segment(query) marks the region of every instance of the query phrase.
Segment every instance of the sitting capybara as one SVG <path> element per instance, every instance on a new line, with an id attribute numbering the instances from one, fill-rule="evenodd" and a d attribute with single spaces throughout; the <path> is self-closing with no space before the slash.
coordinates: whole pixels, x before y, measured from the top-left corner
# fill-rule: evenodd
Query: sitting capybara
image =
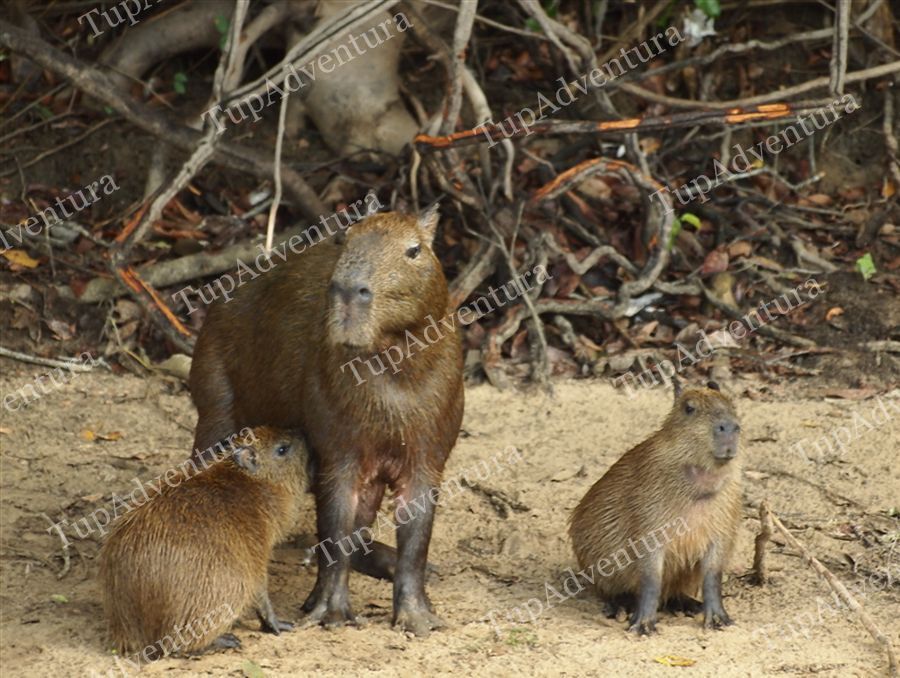
<path id="1" fill-rule="evenodd" d="M 316 585 L 304 604 L 308 620 L 330 626 L 356 621 L 349 602 L 349 565 L 393 577 L 393 623 L 420 636 L 442 625 L 425 592 L 425 570 L 438 490 L 445 463 L 459 433 L 463 411 L 462 345 L 441 265 L 431 248 L 439 216 L 434 208 L 419 216 L 397 213 L 371 214 L 342 233 L 326 237 L 237 288 L 232 299 L 213 303 L 197 341 L 190 376 L 191 393 L 199 413 L 194 445 L 200 450 L 238 427 L 264 424 L 303 430 L 316 462 L 315 492 L 319 543 Z M 370 528 L 387 487 L 397 500 L 397 558 L 372 539 Z"/>
<path id="2" fill-rule="evenodd" d="M 116 520 L 100 552 L 99 569 L 111 639 L 121 652 L 142 652 L 147 661 L 169 654 L 197 652 L 208 647 L 239 647 L 239 641 L 228 632 L 234 621 L 253 605 L 264 629 L 277 634 L 292 627 L 276 617 L 268 596 L 267 567 L 274 546 L 297 524 L 307 486 L 309 455 L 301 439 L 264 427 L 248 429 L 247 440 L 235 445 L 231 455 L 194 475 L 182 472 L 162 485 L 159 493 Z"/>
<path id="3" fill-rule="evenodd" d="M 718 627 L 732 623 L 722 606 L 721 583 L 723 569 L 731 552 L 741 514 L 741 468 L 737 455 L 740 426 L 733 404 L 712 381 L 707 388 L 681 391 L 676 383 L 675 404 L 660 430 L 624 454 L 591 488 L 573 512 L 569 530 L 578 564 L 593 573 L 596 592 L 611 605 L 632 598 L 635 605 L 629 629 L 644 634 L 654 631 L 660 602 L 690 604 L 702 584 L 704 623 L 706 627 Z"/>

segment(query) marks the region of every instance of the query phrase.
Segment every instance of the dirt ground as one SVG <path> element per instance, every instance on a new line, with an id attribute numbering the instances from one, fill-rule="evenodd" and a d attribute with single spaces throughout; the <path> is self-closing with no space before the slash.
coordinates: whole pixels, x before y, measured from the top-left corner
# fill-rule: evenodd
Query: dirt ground
<path id="1" fill-rule="evenodd" d="M 430 560 L 438 570 L 429 577 L 430 596 L 450 627 L 421 640 L 390 629 L 391 585 L 354 574 L 351 578 L 352 601 L 364 627 L 333 630 L 301 628 L 280 637 L 262 634 L 249 615 L 235 629 L 243 648 L 197 658 L 168 658 L 142 669 L 143 674 L 261 676 L 332 675 L 418 675 L 691 676 L 873 676 L 887 673 L 886 655 L 848 610 L 835 604 L 829 589 L 780 538 L 769 549 L 772 584 L 759 589 L 749 581 L 758 502 L 767 496 L 774 510 L 859 599 L 881 628 L 900 649 L 900 536 L 899 405 L 886 406 L 892 418 L 877 424 L 878 401 L 826 398 L 814 388 L 742 380 L 725 386 L 737 399 L 744 427 L 745 511 L 735 555 L 724 584 L 725 606 L 737 623 L 724 631 L 704 631 L 696 619 L 663 614 L 657 636 L 633 638 L 619 621 L 601 618 L 597 601 L 587 592 L 564 601 L 555 598 L 534 622 L 521 623 L 510 610 L 534 597 L 547 607 L 548 584 L 556 589 L 574 561 L 565 532 L 567 517 L 587 488 L 627 449 L 658 426 L 669 407 L 670 393 L 657 388 L 630 400 L 603 380 L 556 382 L 554 396 L 501 392 L 485 385 L 468 389 L 464 430 L 447 467 L 448 479 L 467 474 L 472 486 L 447 495 L 438 510 Z M 74 539 L 65 575 L 60 539 L 48 533 L 46 516 L 76 520 L 134 487 L 133 478 L 151 479 L 185 458 L 195 416 L 186 389 L 171 381 L 111 375 L 95 369 L 15 413 L 3 411 L 0 426 L 2 501 L 0 672 L 9 676 L 121 675 L 108 648 L 96 577 L 97 538 Z M 277 550 L 270 566 L 272 600 L 282 617 L 298 619 L 298 607 L 314 583 L 314 567 L 301 566 L 302 550 L 288 543 Z M 828 435 L 837 426 L 848 426 L 854 435 L 845 453 L 810 462 L 790 446 L 797 441 Z M 21 388 L 46 370 L 0 360 L 2 394 Z M 669 655 L 694 661 L 687 669 L 662 664 Z M 311 528 L 312 508 L 300 530 Z M 497 627 L 486 620 L 493 609 Z"/>

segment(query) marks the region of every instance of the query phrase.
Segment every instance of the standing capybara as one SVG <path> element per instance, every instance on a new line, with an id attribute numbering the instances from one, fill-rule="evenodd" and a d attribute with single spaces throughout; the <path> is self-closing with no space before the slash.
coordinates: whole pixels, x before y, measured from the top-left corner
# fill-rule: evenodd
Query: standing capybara
<path id="1" fill-rule="evenodd" d="M 365 570 L 365 558 L 391 558 L 371 540 L 370 528 L 388 486 L 404 511 L 397 513 L 397 551 L 393 591 L 393 624 L 421 636 L 442 625 L 425 594 L 425 570 L 438 487 L 447 458 L 457 438 L 463 413 L 462 343 L 451 311 L 445 277 L 431 246 L 438 220 L 435 208 L 420 217 L 396 213 L 372 214 L 337 237 L 319 242 L 237 289 L 231 302 L 212 305 L 195 347 L 190 383 L 198 414 L 195 442 L 200 450 L 236 427 L 264 424 L 303 430 L 316 462 L 315 492 L 319 543 L 317 581 L 304 606 L 310 620 L 333 626 L 355 621 L 349 601 L 348 579 L 350 563 Z M 393 562 L 369 570 L 392 569 Z"/>
<path id="2" fill-rule="evenodd" d="M 623 455 L 590 489 L 573 512 L 569 530 L 578 564 L 593 575 L 596 592 L 610 604 L 634 597 L 635 608 L 628 628 L 642 634 L 654 631 L 660 602 L 690 604 L 702 584 L 704 626 L 717 628 L 732 623 L 722 606 L 721 583 L 723 569 L 731 552 L 741 514 L 741 467 L 737 455 L 740 426 L 733 404 L 711 381 L 706 389 L 680 390 L 676 384 L 675 403 L 661 430 Z"/>
<path id="3" fill-rule="evenodd" d="M 168 471 L 159 493 L 116 520 L 103 546 L 98 563 L 111 639 L 121 652 L 141 652 L 147 661 L 173 653 L 191 653 L 210 647 L 238 647 L 240 642 L 228 632 L 234 621 L 253 605 L 264 630 L 278 634 L 292 625 L 277 619 L 268 596 L 267 567 L 273 548 L 297 523 L 307 489 L 309 455 L 303 442 L 290 435 L 264 427 L 247 430 L 246 439 L 234 447 L 230 456 L 195 474 L 180 472 L 170 480 Z"/>

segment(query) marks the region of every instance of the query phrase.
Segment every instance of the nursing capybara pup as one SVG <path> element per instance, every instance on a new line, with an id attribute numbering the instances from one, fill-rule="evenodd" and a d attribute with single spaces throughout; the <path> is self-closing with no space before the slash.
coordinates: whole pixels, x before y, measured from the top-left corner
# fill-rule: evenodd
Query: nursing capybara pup
<path id="1" fill-rule="evenodd" d="M 147 661 L 169 654 L 197 652 L 210 646 L 235 648 L 240 643 L 228 632 L 235 620 L 253 606 L 264 629 L 277 634 L 292 627 L 276 617 L 268 596 L 267 567 L 274 547 L 297 523 L 307 489 L 308 453 L 302 440 L 273 429 L 260 427 L 249 430 L 245 440 L 234 447 L 231 455 L 192 475 L 183 470 L 160 486 L 160 492 L 115 521 L 100 553 L 99 569 L 111 639 L 121 653 L 142 652 Z"/>

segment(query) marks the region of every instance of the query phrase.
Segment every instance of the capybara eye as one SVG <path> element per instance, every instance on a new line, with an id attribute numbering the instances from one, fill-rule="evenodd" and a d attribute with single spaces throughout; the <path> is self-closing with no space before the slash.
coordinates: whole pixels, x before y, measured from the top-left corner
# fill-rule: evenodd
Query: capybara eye
<path id="1" fill-rule="evenodd" d="M 686 404 L 684 408 L 685 413 L 689 415 L 693 413 L 694 413 L 696 408 L 692 405 L 690 404 Z"/>
<path id="2" fill-rule="evenodd" d="M 411 247 L 406 250 L 406 256 L 414 260 L 419 254 L 421 250 L 420 245 L 416 245 Z"/>
<path id="3" fill-rule="evenodd" d="M 287 455 L 290 450 L 290 445 L 286 444 L 284 445 L 280 445 L 276 450 L 276 455 L 279 457 L 283 457 Z"/>

